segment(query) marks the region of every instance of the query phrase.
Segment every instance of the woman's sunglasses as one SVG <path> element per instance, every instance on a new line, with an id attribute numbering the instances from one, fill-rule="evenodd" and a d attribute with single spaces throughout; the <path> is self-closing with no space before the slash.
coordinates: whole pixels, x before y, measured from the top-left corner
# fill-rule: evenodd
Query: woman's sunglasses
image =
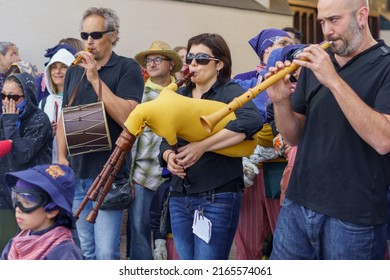
<path id="1" fill-rule="evenodd" d="M 1 93 L 1 96 L 2 100 L 6 100 L 4 99 L 8 98 L 8 100 L 14 100 L 16 103 L 20 98 L 24 98 L 24 95 L 11 94 L 7 95 L 3 93 Z"/>
<path id="2" fill-rule="evenodd" d="M 192 53 L 188 53 L 186 57 L 186 64 L 190 65 L 195 58 L 196 63 L 200 65 L 205 65 L 209 64 L 210 60 L 219 61 L 219 59 L 211 56 L 209 54 L 201 53 L 196 54 L 196 55 Z"/>
<path id="3" fill-rule="evenodd" d="M 88 40 L 88 39 L 90 35 L 92 39 L 97 40 L 102 38 L 104 34 L 109 32 L 113 32 L 113 30 L 108 30 L 106 31 L 101 31 L 103 32 L 98 31 L 89 33 L 85 32 L 81 32 L 80 35 L 83 40 Z"/>

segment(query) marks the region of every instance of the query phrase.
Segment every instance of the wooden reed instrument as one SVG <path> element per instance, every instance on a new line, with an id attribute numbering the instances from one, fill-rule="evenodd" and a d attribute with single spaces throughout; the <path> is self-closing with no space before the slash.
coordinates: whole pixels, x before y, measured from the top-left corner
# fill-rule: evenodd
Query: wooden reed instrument
<path id="1" fill-rule="evenodd" d="M 131 133 L 125 128 L 117 139 L 115 148 L 99 175 L 97 176 L 77 210 L 74 215 L 76 220 L 85 207 L 89 200 L 94 201 L 98 198 L 98 200 L 95 206 L 87 216 L 86 220 L 91 223 L 95 223 L 99 210 L 116 177 L 116 175 L 122 164 L 127 152 L 130 151 L 137 137 Z M 194 73 L 190 73 L 186 76 L 175 84 L 179 87 L 188 81 Z"/>
<path id="2" fill-rule="evenodd" d="M 72 66 L 76 66 L 77 65 L 82 61 L 83 58 L 80 54 L 71 64 Z M 92 49 L 88 48 L 86 51 L 91 53 L 92 51 Z"/>
<path id="3" fill-rule="evenodd" d="M 290 66 L 286 67 L 268 78 L 261 83 L 245 92 L 245 93 L 235 98 L 223 108 L 209 115 L 205 115 L 200 117 L 200 121 L 207 132 L 211 132 L 220 120 L 236 110 L 265 90 L 283 78 L 288 74 L 291 73 L 299 68 L 299 65 L 292 62 Z M 325 41 L 319 46 L 325 50 L 332 46 L 330 42 Z"/>

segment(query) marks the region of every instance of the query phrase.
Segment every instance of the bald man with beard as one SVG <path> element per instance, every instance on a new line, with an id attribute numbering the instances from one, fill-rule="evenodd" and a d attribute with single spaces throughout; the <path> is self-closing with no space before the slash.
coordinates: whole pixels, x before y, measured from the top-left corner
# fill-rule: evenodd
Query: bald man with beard
<path id="1" fill-rule="evenodd" d="M 318 0 L 318 17 L 325 39 L 332 42 L 330 50 L 324 51 L 317 45 L 308 46 L 298 57 L 309 61 L 295 60 L 293 61 L 303 67 L 295 94 L 290 98 L 289 74 L 267 91 L 274 104 L 276 125 L 286 141 L 293 145 L 299 145 L 294 167 L 276 228 L 271 259 L 384 259 L 386 244 L 387 204 L 386 195 L 390 180 L 390 64 L 389 47 L 382 41 L 375 41 L 371 34 L 368 23 L 369 10 L 368 1 L 358 0 Z M 278 63 L 270 71 L 274 73 L 289 64 Z"/>

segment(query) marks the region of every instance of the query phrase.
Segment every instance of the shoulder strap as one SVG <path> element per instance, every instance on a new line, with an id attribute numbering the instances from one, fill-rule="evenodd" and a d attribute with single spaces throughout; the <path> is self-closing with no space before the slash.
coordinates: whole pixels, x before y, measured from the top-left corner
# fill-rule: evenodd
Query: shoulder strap
<path id="1" fill-rule="evenodd" d="M 68 107 L 72 106 L 72 104 L 76 96 L 80 85 L 82 80 L 86 73 L 86 71 L 85 69 L 74 91 L 67 105 L 65 106 Z"/>
<path id="2" fill-rule="evenodd" d="M 390 48 L 386 45 L 384 45 L 370 52 L 363 55 L 356 59 L 357 60 L 347 67 L 344 68 L 340 70 L 339 75 L 343 77 L 348 75 L 351 72 L 363 66 L 368 63 L 371 64 L 381 57 L 385 56 L 389 54 L 390 54 Z"/>
<path id="3" fill-rule="evenodd" d="M 85 76 L 86 70 L 85 70 L 73 93 L 66 107 L 70 107 L 72 104 L 77 94 L 79 87 L 84 76 Z M 98 97 L 98 101 L 101 101 L 102 99 L 102 82 L 100 78 L 99 77 L 99 82 Z"/>
<path id="4" fill-rule="evenodd" d="M 367 63 L 371 64 L 375 62 L 376 60 L 389 54 L 390 54 L 390 47 L 386 45 L 384 45 L 356 59 L 357 60 L 347 67 L 341 69 L 338 73 L 342 78 L 346 76 L 357 69 L 361 68 L 362 67 Z M 313 96 L 319 92 L 320 92 L 327 89 L 321 84 L 320 84 L 314 88 L 306 97 L 306 101 L 308 105 L 309 104 Z"/>

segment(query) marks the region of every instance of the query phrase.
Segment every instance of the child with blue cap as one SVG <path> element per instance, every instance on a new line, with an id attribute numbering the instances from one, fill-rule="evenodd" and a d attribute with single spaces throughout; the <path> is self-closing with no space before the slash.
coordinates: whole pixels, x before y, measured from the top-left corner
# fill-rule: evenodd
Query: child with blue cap
<path id="1" fill-rule="evenodd" d="M 38 165 L 32 168 L 22 171 L 7 173 L 5 177 L 6 183 L 12 194 L 12 200 L 15 211 L 16 220 L 21 230 L 20 233 L 10 240 L 3 251 L 0 259 L 25 259 L 36 260 L 40 259 L 49 260 L 71 260 L 82 259 L 82 254 L 80 250 L 73 241 L 72 234 L 72 230 L 75 226 L 75 220 L 72 213 L 72 205 L 75 189 L 75 175 L 70 167 L 63 165 L 54 164 L 52 165 Z"/>

